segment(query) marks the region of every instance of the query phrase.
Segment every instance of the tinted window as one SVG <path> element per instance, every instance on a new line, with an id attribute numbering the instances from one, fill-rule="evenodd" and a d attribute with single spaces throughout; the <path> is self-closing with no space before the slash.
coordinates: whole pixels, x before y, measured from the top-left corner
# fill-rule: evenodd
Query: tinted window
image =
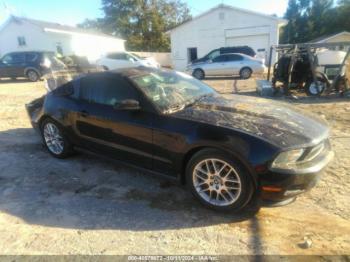
<path id="1" fill-rule="evenodd" d="M 227 61 L 239 61 L 243 60 L 243 57 L 239 55 L 233 54 L 231 55 L 226 55 L 227 59 Z"/>
<path id="2" fill-rule="evenodd" d="M 225 62 L 226 60 L 226 56 L 222 55 L 220 56 L 219 56 L 214 59 L 213 58 L 213 62 Z"/>
<path id="3" fill-rule="evenodd" d="M 37 60 L 38 56 L 38 54 L 34 53 L 27 53 L 25 56 L 25 60 L 28 62 L 33 62 Z"/>
<path id="4" fill-rule="evenodd" d="M 24 54 L 20 53 L 15 53 L 7 55 L 3 58 L 3 62 L 10 64 L 12 64 L 23 63 L 24 61 Z"/>
<path id="5" fill-rule="evenodd" d="M 123 100 L 128 99 L 134 99 L 138 100 L 138 95 L 136 90 L 123 78 L 119 76 L 95 76 L 93 77 L 86 77 L 81 80 L 80 94 L 80 98 L 89 102 L 94 103 L 114 106 L 115 105 Z"/>
<path id="6" fill-rule="evenodd" d="M 112 53 L 110 54 L 109 55 L 108 53 L 107 58 L 119 60 L 127 60 L 127 57 L 125 53 Z"/>
<path id="7" fill-rule="evenodd" d="M 219 56 L 220 55 L 220 51 L 218 50 L 216 50 L 208 54 L 208 58 L 211 59 L 213 59 Z"/>

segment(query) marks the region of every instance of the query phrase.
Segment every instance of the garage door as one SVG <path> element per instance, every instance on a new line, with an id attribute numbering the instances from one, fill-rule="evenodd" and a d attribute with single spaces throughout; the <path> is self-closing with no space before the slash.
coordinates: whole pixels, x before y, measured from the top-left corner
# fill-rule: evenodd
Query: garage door
<path id="1" fill-rule="evenodd" d="M 245 45 L 249 46 L 254 49 L 254 50 L 257 54 L 258 57 L 266 60 L 269 49 L 269 35 L 267 34 L 262 34 L 260 35 L 241 36 L 233 37 L 227 37 L 226 40 L 226 46 L 245 46 Z"/>

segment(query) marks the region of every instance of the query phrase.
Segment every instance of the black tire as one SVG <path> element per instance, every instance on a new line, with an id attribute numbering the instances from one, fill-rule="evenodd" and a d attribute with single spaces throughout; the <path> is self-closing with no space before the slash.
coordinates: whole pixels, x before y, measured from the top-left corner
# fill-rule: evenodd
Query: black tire
<path id="1" fill-rule="evenodd" d="M 224 152 L 214 149 L 204 149 L 195 154 L 190 160 L 187 165 L 186 170 L 186 183 L 193 195 L 206 207 L 219 211 L 232 212 L 236 212 L 241 210 L 249 204 L 253 198 L 254 188 L 252 177 L 243 165 L 232 156 Z M 233 167 L 236 172 L 235 174 L 239 176 L 240 184 L 240 193 L 236 195 L 238 195 L 236 200 L 232 203 L 228 203 L 227 205 L 221 206 L 213 204 L 204 199 L 196 189 L 194 183 L 195 178 L 194 171 L 195 167 L 206 159 L 214 159 L 226 162 L 232 167 Z M 219 189 L 220 193 L 225 192 L 223 189 Z M 224 182 L 225 184 L 230 182 Z"/>
<path id="2" fill-rule="evenodd" d="M 192 74 L 192 76 L 196 78 L 197 79 L 201 80 L 205 78 L 205 74 L 203 70 L 201 69 L 195 69 Z"/>
<path id="3" fill-rule="evenodd" d="M 243 79 L 249 79 L 251 76 L 253 72 L 252 69 L 248 68 L 249 67 L 245 67 L 241 69 L 240 72 L 240 78 Z"/>
<path id="4" fill-rule="evenodd" d="M 31 70 L 31 69 L 27 71 L 26 74 L 27 78 L 32 82 L 36 82 L 40 80 L 40 77 L 38 73 L 34 70 Z"/>
<path id="5" fill-rule="evenodd" d="M 305 91 L 308 96 L 319 96 L 326 90 L 326 86 L 327 84 L 325 80 L 325 79 L 318 77 L 317 79 L 319 84 L 319 88 L 318 90 L 315 86 L 315 83 L 313 79 L 311 79 L 305 83 L 304 88 Z"/>
<path id="6" fill-rule="evenodd" d="M 57 122 L 49 118 L 47 118 L 41 123 L 41 127 L 40 129 L 42 137 L 43 142 L 49 153 L 53 156 L 57 158 L 62 159 L 69 157 L 73 152 L 73 148 L 72 145 L 67 138 L 63 129 Z M 44 133 L 45 128 L 48 124 L 53 125 L 57 128 L 58 132 L 62 139 L 61 139 L 63 147 L 63 150 L 59 152 L 54 152 L 50 147 L 46 138 L 45 137 Z"/>

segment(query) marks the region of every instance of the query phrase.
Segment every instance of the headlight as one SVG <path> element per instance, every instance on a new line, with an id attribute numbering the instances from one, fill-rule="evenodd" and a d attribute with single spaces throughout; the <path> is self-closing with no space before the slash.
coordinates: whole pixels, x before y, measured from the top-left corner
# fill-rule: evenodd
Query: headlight
<path id="1" fill-rule="evenodd" d="M 294 167 L 296 163 L 304 153 L 306 151 L 303 149 L 295 149 L 297 150 L 293 150 L 280 153 L 274 161 L 271 166 L 272 168 L 285 169 L 289 169 Z"/>

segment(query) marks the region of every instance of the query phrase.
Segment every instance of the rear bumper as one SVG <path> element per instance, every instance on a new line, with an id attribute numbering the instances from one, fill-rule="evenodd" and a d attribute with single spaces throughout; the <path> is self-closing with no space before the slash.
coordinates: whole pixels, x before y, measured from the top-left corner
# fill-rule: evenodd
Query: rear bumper
<path id="1" fill-rule="evenodd" d="M 317 165 L 301 170 L 292 170 L 287 172 L 277 171 L 270 171 L 264 174 L 259 175 L 260 179 L 260 186 L 261 198 L 264 203 L 268 205 L 275 205 L 280 202 L 288 202 L 288 200 L 293 200 L 297 196 L 309 190 L 315 186 L 322 176 L 327 165 L 334 158 L 334 154 L 331 150 L 325 157 L 321 163 L 320 161 Z"/>

